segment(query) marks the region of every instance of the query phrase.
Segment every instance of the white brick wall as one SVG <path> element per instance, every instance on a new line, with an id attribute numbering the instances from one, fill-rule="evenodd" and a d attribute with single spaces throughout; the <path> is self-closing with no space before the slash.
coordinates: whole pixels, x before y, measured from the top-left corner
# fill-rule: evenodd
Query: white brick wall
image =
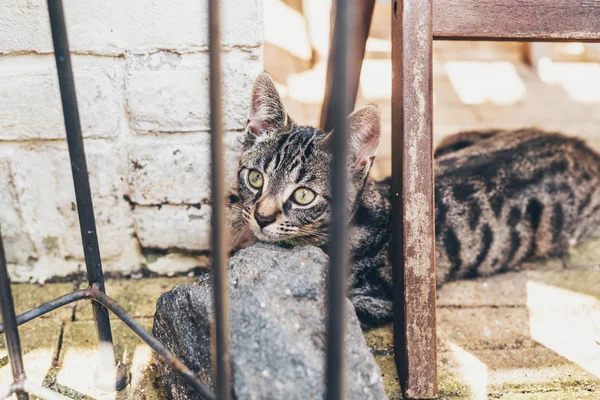
<path id="1" fill-rule="evenodd" d="M 206 3 L 187 0 L 158 1 L 150 0 L 64 0 L 79 105 L 104 270 L 128 273 L 146 267 L 153 271 L 165 274 L 184 271 L 207 264 L 210 247 L 210 150 Z M 0 224 L 11 275 L 14 280 L 42 281 L 51 277 L 68 275 L 84 268 L 83 257 L 56 72 L 45 0 L 8 0 L 0 2 L 0 185 Z M 252 82 L 262 68 L 263 20 L 262 0 L 244 0 L 242 8 L 238 0 L 226 0 L 222 2 L 224 140 L 228 183 L 233 184 Z"/>

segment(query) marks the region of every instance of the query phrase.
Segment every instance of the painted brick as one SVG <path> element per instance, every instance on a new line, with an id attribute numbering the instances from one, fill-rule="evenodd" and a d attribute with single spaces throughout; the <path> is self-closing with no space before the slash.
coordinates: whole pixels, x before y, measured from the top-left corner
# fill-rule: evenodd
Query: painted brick
<path id="1" fill-rule="evenodd" d="M 209 61 L 208 54 L 180 54 L 168 52 L 159 52 L 148 55 L 127 57 L 126 97 L 132 126 L 135 130 L 143 132 L 183 132 L 206 131 L 210 130 L 209 71 Z M 260 49 L 249 51 L 234 50 L 223 54 L 222 60 L 223 108 L 223 119 L 226 130 L 244 129 L 247 117 L 253 80 L 262 70 Z"/>
<path id="2" fill-rule="evenodd" d="M 37 253 L 32 241 L 24 230 L 23 223 L 17 201 L 10 173 L 10 166 L 8 157 L 0 157 L 0 191 L 0 231 L 2 238 L 6 259 L 8 263 L 26 263 L 30 258 L 37 258 Z"/>
<path id="3" fill-rule="evenodd" d="M 179 204 L 204 204 L 210 201 L 210 135 L 206 133 L 193 134 L 164 137 L 142 137 L 130 144 L 128 165 L 131 192 L 131 199 L 134 203 L 142 205 Z M 228 132 L 224 138 L 226 177 L 225 181 L 227 190 L 233 189 L 237 180 L 237 166 L 243 133 L 237 132 Z"/>
<path id="4" fill-rule="evenodd" d="M 176 0 L 166 1 L 132 0 L 65 0 L 65 11 L 71 50 L 75 52 L 116 55 L 132 52 L 142 53 L 159 49 L 193 51 L 206 49 L 208 37 L 207 1 Z M 0 53 L 22 52 L 52 53 L 52 46 L 46 0 L 3 0 L 0 4 Z M 242 0 L 227 0 L 222 2 L 222 43 L 227 46 L 242 46 L 257 47 L 262 43 L 263 35 L 262 0 Z"/>
<path id="5" fill-rule="evenodd" d="M 142 247 L 165 249 L 173 248 L 196 251 L 210 250 L 210 219 L 211 207 L 207 205 L 191 206 L 163 205 L 165 206 L 135 206 L 136 233 Z"/>
<path id="6" fill-rule="evenodd" d="M 33 144 L 22 147 L 15 152 L 11 161 L 13 179 L 19 199 L 19 204 L 26 230 L 39 252 L 51 257 L 83 259 L 83 254 L 72 179 L 66 143 L 55 144 Z M 125 244 L 133 234 L 133 222 L 128 203 L 123 198 L 126 191 L 124 160 L 125 156 L 115 145 L 100 141 L 86 142 L 86 153 L 101 252 L 103 257 L 110 258 L 120 256 Z"/>
<path id="7" fill-rule="evenodd" d="M 0 57 L 0 111 L 0 140 L 65 139 L 63 115 L 54 56 L 30 56 Z M 123 60 L 104 57 L 92 57 L 82 56 L 73 58 L 73 64 L 83 137 L 112 137 L 119 134 L 120 117 L 123 113 L 122 96 L 123 77 L 122 72 Z"/>

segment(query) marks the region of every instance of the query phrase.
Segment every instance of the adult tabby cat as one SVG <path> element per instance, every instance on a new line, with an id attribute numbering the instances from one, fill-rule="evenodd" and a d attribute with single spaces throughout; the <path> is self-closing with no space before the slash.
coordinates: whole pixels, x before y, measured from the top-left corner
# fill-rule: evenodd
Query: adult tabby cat
<path id="1" fill-rule="evenodd" d="M 600 219 L 600 157 L 580 140 L 530 129 L 511 131 L 466 132 L 448 138 L 440 144 L 435 156 L 435 205 L 437 285 L 457 279 L 489 275 L 513 269 L 525 259 L 535 256 L 565 256 L 570 245 L 594 231 Z M 328 134 L 312 127 L 298 125 L 289 117 L 270 77 L 262 73 L 254 84 L 243 152 L 239 166 L 238 194 L 240 199 L 235 208 L 239 214 L 239 221 L 261 241 L 282 242 L 293 245 L 324 245 L 328 237 L 331 195 L 330 170 L 331 154 Z M 349 115 L 349 175 L 347 207 L 352 218 L 349 234 L 352 270 L 349 294 L 363 326 L 373 326 L 390 321 L 392 314 L 392 281 L 388 250 L 390 238 L 390 181 L 373 182 L 368 176 L 379 144 L 380 116 L 376 106 L 366 106 Z"/>

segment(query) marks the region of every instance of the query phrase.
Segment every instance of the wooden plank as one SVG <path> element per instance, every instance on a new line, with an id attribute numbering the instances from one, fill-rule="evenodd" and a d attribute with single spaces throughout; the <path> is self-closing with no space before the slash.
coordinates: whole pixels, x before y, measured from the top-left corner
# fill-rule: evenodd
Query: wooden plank
<path id="1" fill-rule="evenodd" d="M 394 333 L 396 362 L 404 393 L 407 398 L 434 398 L 437 393 L 437 366 L 435 274 L 433 170 L 432 105 L 432 0 L 406 0 L 392 2 L 392 82 L 392 235 L 391 252 L 394 276 Z"/>
<path id="2" fill-rule="evenodd" d="M 433 0 L 433 31 L 435 39 L 468 40 L 503 40 L 526 41 L 600 41 L 600 1 L 596 0 Z"/>
<path id="3" fill-rule="evenodd" d="M 348 92 L 350 107 L 354 108 L 358 90 L 362 65 L 373 12 L 375 5 L 375 0 L 361 0 L 359 1 L 350 1 L 348 4 L 349 10 L 347 11 L 350 19 L 349 44 L 351 47 L 348 54 L 349 62 L 347 66 L 348 70 Z M 332 44 L 330 47 L 327 72 L 325 94 L 321 112 L 320 125 L 325 131 L 329 131 L 333 129 L 332 115 L 332 93 L 336 93 L 340 90 L 341 86 L 347 84 L 336 77 L 333 71 L 335 70 L 334 63 L 339 62 L 336 58 L 331 56 L 334 52 L 335 45 L 339 39 L 335 37 L 335 29 L 332 35 Z M 333 7 L 332 11 L 335 12 L 335 6 L 336 2 L 333 2 Z"/>

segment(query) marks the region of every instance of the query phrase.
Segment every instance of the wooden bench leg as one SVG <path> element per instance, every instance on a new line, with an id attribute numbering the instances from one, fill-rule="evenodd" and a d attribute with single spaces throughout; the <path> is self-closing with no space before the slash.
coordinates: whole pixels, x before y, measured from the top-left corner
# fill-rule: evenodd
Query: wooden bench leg
<path id="1" fill-rule="evenodd" d="M 392 5 L 392 180 L 393 233 L 391 248 L 394 277 L 394 326 L 396 362 L 403 392 L 407 398 L 434 398 L 437 394 L 437 366 L 435 272 L 435 255 L 432 130 L 432 0 L 393 0 Z"/>
<path id="2" fill-rule="evenodd" d="M 375 0 L 360 0 L 349 2 L 349 6 L 348 14 L 351 20 L 349 24 L 350 28 L 349 44 L 350 48 L 348 56 L 349 60 L 348 69 L 348 96 L 350 96 L 349 103 L 353 109 L 355 104 L 364 54 L 374 8 L 375 4 Z M 335 29 L 333 29 L 332 39 L 329 54 L 326 82 L 325 95 L 321 113 L 320 125 L 325 131 L 329 131 L 333 129 L 331 116 L 332 112 L 331 106 L 332 94 L 339 92 L 341 85 L 346 84 L 333 74 L 334 69 L 334 63 L 339 62 L 335 57 L 332 57 L 337 40 L 335 33 Z M 335 0 L 331 11 L 335 13 Z"/>

